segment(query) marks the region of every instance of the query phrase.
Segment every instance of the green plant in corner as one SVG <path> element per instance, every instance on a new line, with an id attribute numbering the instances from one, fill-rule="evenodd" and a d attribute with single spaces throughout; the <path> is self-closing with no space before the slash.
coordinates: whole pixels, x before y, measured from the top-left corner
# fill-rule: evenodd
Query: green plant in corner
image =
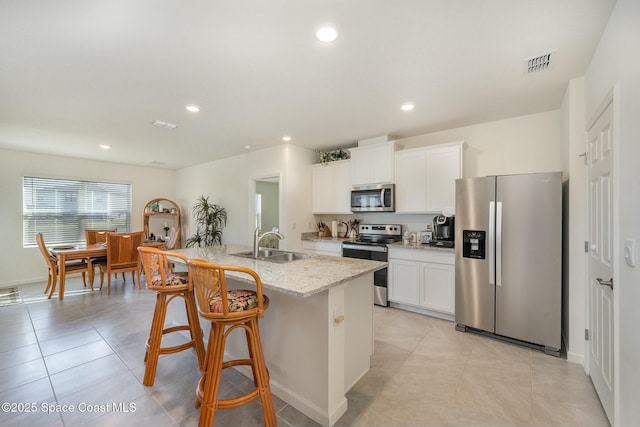
<path id="1" fill-rule="evenodd" d="M 211 246 L 222 243 L 222 230 L 226 224 L 227 216 L 225 208 L 209 202 L 209 198 L 202 195 L 194 205 L 192 211 L 196 228 L 196 234 L 188 238 L 185 243 L 185 247 L 206 246 Z"/>

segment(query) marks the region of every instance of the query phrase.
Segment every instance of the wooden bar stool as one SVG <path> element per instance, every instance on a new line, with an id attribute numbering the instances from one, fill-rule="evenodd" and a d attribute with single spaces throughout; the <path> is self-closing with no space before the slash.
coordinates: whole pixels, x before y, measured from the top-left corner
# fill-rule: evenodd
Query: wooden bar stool
<path id="1" fill-rule="evenodd" d="M 275 427 L 277 423 L 269 381 L 269 376 L 264 359 L 257 318 L 262 318 L 270 300 L 262 294 L 262 283 L 260 277 L 251 269 L 239 266 L 213 264 L 203 260 L 188 260 L 189 272 L 197 297 L 200 316 L 211 321 L 211 327 L 203 373 L 196 392 L 196 407 L 202 406 L 199 421 L 199 427 L 212 426 L 216 409 L 234 408 L 260 397 L 266 427 Z M 247 394 L 229 399 L 218 399 L 218 393 L 222 369 L 246 364 L 251 366 L 256 388 Z M 239 328 L 244 329 L 247 340 L 249 359 L 223 361 L 226 340 L 230 333 Z M 255 282 L 256 290 L 227 290 L 226 274 L 228 271 L 242 273 Z"/>
<path id="2" fill-rule="evenodd" d="M 203 335 L 199 321 L 192 283 L 187 272 L 172 272 L 169 268 L 170 261 L 167 257 L 180 258 L 186 265 L 187 259 L 183 256 L 176 253 L 160 250 L 156 248 L 140 246 L 138 250 L 148 289 L 157 291 L 157 299 L 149 337 L 147 341 L 145 357 L 146 367 L 143 382 L 144 386 L 153 386 L 159 355 L 175 353 L 194 347 L 196 352 L 199 368 L 203 369 L 205 353 L 203 341 Z M 182 297 L 185 303 L 188 325 L 182 325 L 165 328 L 164 326 L 167 308 L 168 304 L 176 297 Z M 183 330 L 189 330 L 191 341 L 171 347 L 161 347 L 162 335 Z"/>

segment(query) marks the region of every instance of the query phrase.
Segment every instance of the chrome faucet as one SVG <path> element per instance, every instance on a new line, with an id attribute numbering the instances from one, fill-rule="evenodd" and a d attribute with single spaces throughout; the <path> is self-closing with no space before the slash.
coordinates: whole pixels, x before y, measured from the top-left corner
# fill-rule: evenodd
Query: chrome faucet
<path id="1" fill-rule="evenodd" d="M 274 235 L 281 239 L 286 238 L 282 234 L 276 231 L 268 231 L 263 234 L 260 234 L 261 230 L 258 226 L 254 232 L 253 256 L 253 257 L 258 259 L 259 253 L 259 248 L 261 240 L 265 237 L 269 235 Z"/>

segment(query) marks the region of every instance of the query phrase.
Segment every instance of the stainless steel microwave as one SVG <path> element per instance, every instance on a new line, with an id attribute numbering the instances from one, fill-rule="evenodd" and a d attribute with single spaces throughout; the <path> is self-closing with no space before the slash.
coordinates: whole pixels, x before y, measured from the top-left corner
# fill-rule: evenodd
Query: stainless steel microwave
<path id="1" fill-rule="evenodd" d="M 372 185 L 364 185 L 352 186 L 351 193 L 351 212 L 391 212 L 395 211 L 394 200 L 394 184 L 376 184 Z"/>

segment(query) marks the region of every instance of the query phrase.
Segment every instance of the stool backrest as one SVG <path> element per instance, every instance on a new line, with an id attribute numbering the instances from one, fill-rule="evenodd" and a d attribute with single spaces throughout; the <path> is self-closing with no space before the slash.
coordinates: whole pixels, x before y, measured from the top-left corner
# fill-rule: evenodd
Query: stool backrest
<path id="1" fill-rule="evenodd" d="M 186 283 L 181 283 L 185 275 L 179 273 L 177 274 L 173 273 L 170 265 L 172 261 L 169 257 L 182 259 L 184 264 L 187 265 L 187 258 L 180 254 L 173 252 L 161 250 L 157 248 L 145 246 L 140 246 L 138 250 L 140 261 L 142 265 L 146 280 L 146 284 L 149 289 L 158 291 L 169 290 L 173 291 L 190 290 L 192 289 L 191 279 Z"/>
<path id="2" fill-rule="evenodd" d="M 202 259 L 189 259 L 188 264 L 190 277 L 196 294 L 200 315 L 205 318 L 212 319 L 228 318 L 233 319 L 256 316 L 263 317 L 265 311 L 261 280 L 258 274 L 250 268 L 233 265 L 214 264 Z M 234 311 L 230 309 L 228 296 L 227 277 L 227 272 L 233 272 L 241 280 L 243 285 L 254 282 L 257 302 L 256 308 L 240 311 Z M 221 307 L 214 310 L 210 302 L 218 298 L 221 302 Z"/>

